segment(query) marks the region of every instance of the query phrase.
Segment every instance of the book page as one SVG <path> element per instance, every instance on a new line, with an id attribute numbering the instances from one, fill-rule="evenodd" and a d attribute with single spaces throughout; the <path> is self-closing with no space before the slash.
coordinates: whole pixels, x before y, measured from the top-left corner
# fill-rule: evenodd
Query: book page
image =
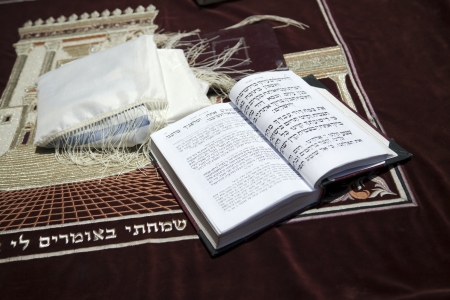
<path id="1" fill-rule="evenodd" d="M 205 108 L 180 120 L 153 134 L 152 139 L 173 169 L 211 225 L 218 234 L 225 232 L 237 226 L 241 223 L 260 214 L 281 201 L 296 194 L 300 194 L 313 191 L 312 189 L 294 169 L 273 148 L 255 128 L 232 103 L 224 103 Z"/>
<path id="2" fill-rule="evenodd" d="M 257 128 L 305 179 L 311 186 L 317 186 L 324 177 L 333 173 L 337 173 L 349 168 L 354 168 L 379 162 L 384 160 L 392 154 L 390 150 L 373 138 L 362 129 L 298 76 L 289 70 L 280 72 L 266 72 L 252 75 L 243 79 L 236 84 L 231 91 L 230 98 Z"/>

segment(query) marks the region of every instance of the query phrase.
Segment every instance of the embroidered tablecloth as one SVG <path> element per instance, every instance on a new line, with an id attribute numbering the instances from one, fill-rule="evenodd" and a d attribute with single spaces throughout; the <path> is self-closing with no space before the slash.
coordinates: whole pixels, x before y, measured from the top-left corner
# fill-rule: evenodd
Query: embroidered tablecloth
<path id="1" fill-rule="evenodd" d="M 450 294 L 448 242 L 449 234 L 449 184 L 447 147 L 449 143 L 447 112 L 449 66 L 444 56 L 449 45 L 447 30 L 448 7 L 438 1 L 400 3 L 371 1 L 350 4 L 342 0 L 272 1 L 229 1 L 201 8 L 189 0 L 171 2 L 155 0 L 151 3 L 110 1 L 63 3 L 39 0 L 26 2 L 0 3 L 0 23 L 3 29 L 0 41 L 0 88 L 3 92 L 0 104 L 0 285 L 4 298 L 231 298 L 375 298 L 444 298 Z M 140 35 L 161 30 L 175 32 L 199 29 L 203 32 L 215 31 L 232 25 L 251 15 L 286 16 L 309 25 L 307 30 L 290 27 L 275 29 L 276 35 L 288 66 L 300 75 L 314 74 L 335 94 L 413 154 L 413 159 L 405 165 L 361 177 L 329 190 L 325 203 L 320 209 L 308 211 L 280 225 L 262 232 L 237 248 L 217 258 L 210 257 L 168 189 L 151 165 L 135 170 L 93 168 L 88 171 L 56 164 L 52 153 L 32 146 L 36 114 L 36 94 L 34 83 L 39 75 L 72 60 L 109 47 Z"/>

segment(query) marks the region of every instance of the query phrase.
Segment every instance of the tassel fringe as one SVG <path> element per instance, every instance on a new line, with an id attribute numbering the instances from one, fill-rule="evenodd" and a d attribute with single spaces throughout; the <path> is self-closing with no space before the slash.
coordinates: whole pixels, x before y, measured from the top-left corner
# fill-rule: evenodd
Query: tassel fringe
<path id="1" fill-rule="evenodd" d="M 179 41 L 186 37 L 192 36 L 194 35 L 198 35 L 200 31 L 201 30 L 197 29 L 190 32 L 186 32 L 180 33 L 182 32 L 174 33 L 163 33 L 165 34 L 159 33 L 154 35 L 154 39 L 156 44 L 158 48 L 163 49 L 174 49 L 180 46 L 183 43 Z"/>
<path id="2" fill-rule="evenodd" d="M 249 69 L 245 70 L 238 70 L 234 68 L 250 63 L 250 59 L 238 59 L 232 57 L 235 53 L 245 48 L 240 40 L 235 46 L 226 50 L 219 54 L 209 50 L 209 43 L 218 37 L 206 40 L 199 37 L 199 29 L 188 33 L 182 33 L 168 34 L 169 37 L 165 38 L 158 37 L 158 40 L 161 41 L 160 47 L 165 49 L 174 48 L 182 48 L 185 56 L 190 67 L 197 79 L 201 80 L 209 84 L 211 89 L 219 96 L 224 98 L 228 97 L 229 92 L 236 81 L 229 76 L 230 73 L 242 77 L 252 74 L 253 70 Z M 183 37 L 198 35 L 196 39 L 191 39 L 187 41 L 180 41 Z M 203 55 L 206 59 L 199 60 Z"/>
<path id="3" fill-rule="evenodd" d="M 152 161 L 149 154 L 150 144 L 150 134 L 165 126 L 165 116 L 167 112 L 167 103 L 157 102 L 151 102 L 128 110 L 124 112 L 104 119 L 100 121 L 64 134 L 62 137 L 54 141 L 51 146 L 55 147 L 55 154 L 56 158 L 60 163 L 76 165 L 81 168 L 96 165 L 102 165 L 104 168 L 120 166 L 124 168 L 140 168 L 146 165 Z M 139 135 L 144 135 L 143 140 L 138 146 L 130 146 L 137 138 L 136 134 L 140 128 L 144 131 Z M 144 126 L 150 126 L 146 130 Z"/>
<path id="4" fill-rule="evenodd" d="M 285 27 L 291 25 L 304 30 L 304 29 L 309 28 L 309 26 L 303 23 L 294 20 L 289 18 L 281 17 L 273 15 L 256 15 L 248 17 L 247 18 L 240 22 L 232 26 L 225 28 L 226 29 L 230 29 L 242 27 L 246 25 L 252 24 L 263 20 L 267 20 L 279 22 L 284 23 L 284 25 L 274 27 L 274 28 L 278 28 Z"/>

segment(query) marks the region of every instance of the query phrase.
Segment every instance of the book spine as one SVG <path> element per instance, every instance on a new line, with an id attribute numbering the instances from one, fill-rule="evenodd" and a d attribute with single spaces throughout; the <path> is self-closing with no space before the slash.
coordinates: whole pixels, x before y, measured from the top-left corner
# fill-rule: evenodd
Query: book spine
<path id="1" fill-rule="evenodd" d="M 159 164 L 155 163 L 155 168 L 159 174 L 160 174 L 164 181 L 171 191 L 178 203 L 181 207 L 183 211 L 186 215 L 197 232 L 201 229 L 200 228 L 193 217 L 189 212 L 185 204 L 177 192 L 164 172 L 158 165 Z"/>

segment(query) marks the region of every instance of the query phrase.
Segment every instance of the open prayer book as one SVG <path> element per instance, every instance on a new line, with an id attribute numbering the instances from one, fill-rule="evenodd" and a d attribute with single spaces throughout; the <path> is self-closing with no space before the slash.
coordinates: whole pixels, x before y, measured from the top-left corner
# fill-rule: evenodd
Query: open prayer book
<path id="1" fill-rule="evenodd" d="M 251 234 L 304 209 L 314 206 L 319 200 L 327 183 L 374 169 L 409 157 L 410 153 L 393 151 L 392 143 L 324 89 L 311 86 L 291 71 L 257 73 L 239 81 L 230 92 L 231 103 L 217 104 L 198 111 L 152 134 L 151 150 L 164 177 L 213 256 L 240 242 Z"/>

